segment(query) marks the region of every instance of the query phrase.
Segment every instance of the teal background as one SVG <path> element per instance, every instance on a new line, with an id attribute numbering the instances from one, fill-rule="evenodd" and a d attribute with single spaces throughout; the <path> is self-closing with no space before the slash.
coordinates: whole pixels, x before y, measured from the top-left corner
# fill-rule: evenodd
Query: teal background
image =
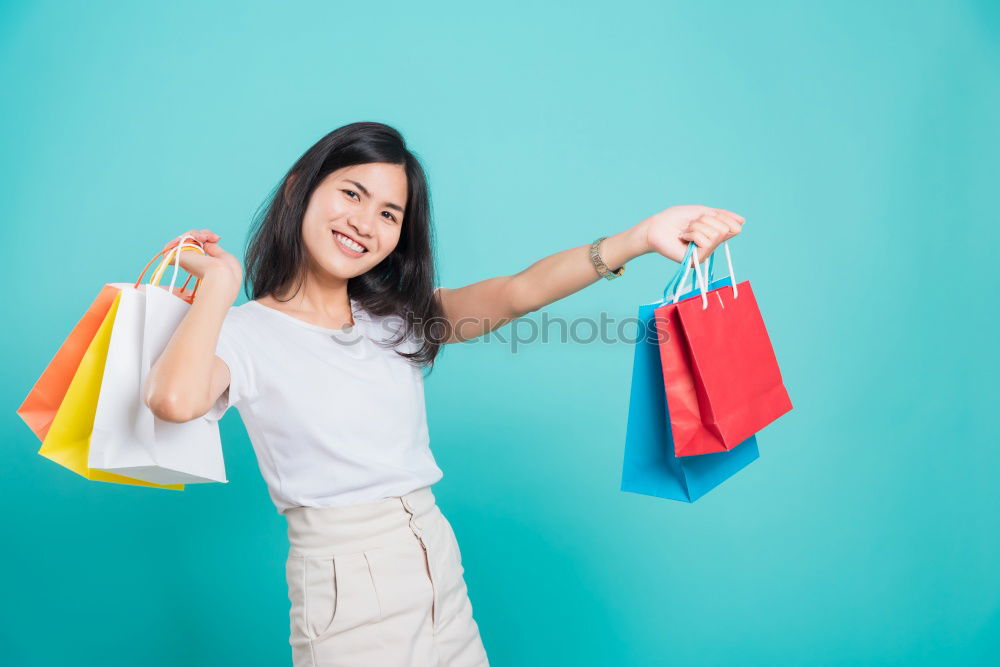
<path id="1" fill-rule="evenodd" d="M 623 2 L 608 4 L 344 2 L 3 3 L 0 7 L 2 241 L 8 275 L 2 426 L 4 532 L 0 659 L 5 665 L 289 665 L 285 524 L 269 500 L 238 413 L 222 420 L 229 485 L 189 486 L 181 493 L 89 482 L 37 455 L 38 443 L 14 411 L 104 282 L 131 280 L 166 240 L 192 227 L 214 229 L 228 249 L 242 256 L 250 215 L 295 159 L 321 135 L 349 121 L 376 120 L 397 126 L 422 159 L 432 181 L 441 285 L 452 287 L 518 271 L 543 256 L 619 231 L 670 205 L 696 203 L 729 208 L 748 218 L 743 234 L 731 243 L 738 277 L 752 280 L 796 409 L 758 435 L 762 458 L 692 506 L 618 491 L 633 350 L 629 344 L 534 343 L 512 350 L 497 340 L 448 347 L 426 383 L 432 448 L 446 476 L 434 489 L 460 540 L 476 618 L 493 665 L 983 665 L 1000 663 L 1000 534 L 996 275 L 1000 10 L 992 2 Z M 632 261 L 623 279 L 597 283 L 545 309 L 553 316 L 634 318 L 638 304 L 656 300 L 675 263 L 651 254 Z"/>

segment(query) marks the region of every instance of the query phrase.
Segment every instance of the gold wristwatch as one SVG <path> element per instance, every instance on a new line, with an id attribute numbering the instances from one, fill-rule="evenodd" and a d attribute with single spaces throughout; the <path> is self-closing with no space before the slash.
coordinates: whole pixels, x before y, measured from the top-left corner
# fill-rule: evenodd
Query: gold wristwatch
<path id="1" fill-rule="evenodd" d="M 607 236 L 602 236 L 593 242 L 590 248 L 590 257 L 599 274 L 608 280 L 612 280 L 620 276 L 624 273 L 625 268 L 624 264 L 615 271 L 611 271 L 604 262 L 600 256 L 599 251 L 599 245 Z"/>

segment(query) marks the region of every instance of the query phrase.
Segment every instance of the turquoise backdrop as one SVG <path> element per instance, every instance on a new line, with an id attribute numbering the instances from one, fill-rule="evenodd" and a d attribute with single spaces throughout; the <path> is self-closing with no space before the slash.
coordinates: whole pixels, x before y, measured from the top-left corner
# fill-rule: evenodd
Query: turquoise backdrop
<path id="1" fill-rule="evenodd" d="M 453 287 L 517 271 L 544 256 L 619 231 L 670 205 L 697 203 L 729 208 L 748 218 L 743 234 L 731 244 L 739 278 L 752 280 L 796 409 L 759 434 L 761 459 L 692 506 L 619 491 L 632 356 L 629 344 L 475 342 L 448 347 L 426 384 L 432 448 L 446 476 L 434 489 L 460 540 L 474 610 L 493 665 L 1000 665 L 1000 439 L 997 427 L 997 155 L 1000 150 L 1000 5 L 990 1 L 493 3 L 333 2 L 7 2 L 0 4 L 2 242 L 8 284 L 3 333 L 3 527 L 0 662 L 6 665 L 289 665 L 285 522 L 270 502 L 237 411 L 222 420 L 229 484 L 190 486 L 182 493 L 86 481 L 36 454 L 39 444 L 14 411 L 103 283 L 131 280 L 166 240 L 192 227 L 216 230 L 226 248 L 242 257 L 250 216 L 294 160 L 321 135 L 347 122 L 376 119 L 399 128 L 431 177 L 441 285 Z M 651 254 L 632 261 L 623 279 L 597 283 L 542 311 L 560 317 L 634 317 L 639 304 L 656 300 L 676 264 Z"/>

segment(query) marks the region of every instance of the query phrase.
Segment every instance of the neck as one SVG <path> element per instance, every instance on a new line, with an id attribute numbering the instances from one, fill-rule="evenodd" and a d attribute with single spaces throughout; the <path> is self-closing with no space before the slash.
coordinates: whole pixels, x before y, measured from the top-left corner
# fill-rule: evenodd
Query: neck
<path id="1" fill-rule="evenodd" d="M 283 304 L 284 308 L 306 315 L 315 320 L 330 322 L 342 322 L 346 325 L 354 324 L 347 286 L 348 280 L 308 269 L 302 279 L 293 281 L 291 285 L 273 294 L 273 298 Z"/>

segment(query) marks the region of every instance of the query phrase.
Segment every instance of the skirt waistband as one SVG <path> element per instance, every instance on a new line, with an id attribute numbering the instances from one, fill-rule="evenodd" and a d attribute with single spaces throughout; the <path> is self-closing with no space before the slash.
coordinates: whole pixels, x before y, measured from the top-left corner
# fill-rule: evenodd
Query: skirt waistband
<path id="1" fill-rule="evenodd" d="M 387 498 L 376 502 L 353 505 L 328 507 L 296 507 L 288 509 L 284 514 L 287 520 L 290 554 L 304 556 L 324 556 L 365 551 L 419 534 L 421 518 L 436 509 L 436 501 L 430 487 L 423 487 L 405 495 Z"/>

